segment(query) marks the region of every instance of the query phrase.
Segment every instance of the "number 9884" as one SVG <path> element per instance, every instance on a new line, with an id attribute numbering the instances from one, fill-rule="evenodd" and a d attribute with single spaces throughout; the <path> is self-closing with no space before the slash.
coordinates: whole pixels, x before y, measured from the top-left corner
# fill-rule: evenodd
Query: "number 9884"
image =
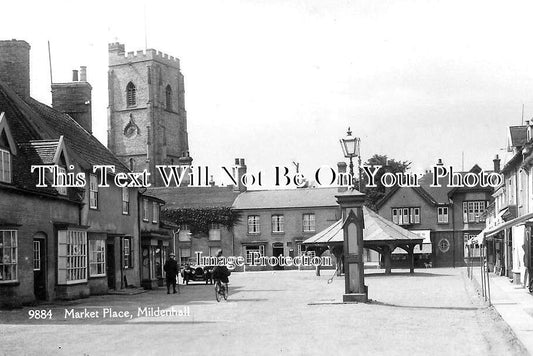
<path id="1" fill-rule="evenodd" d="M 28 315 L 29 319 L 37 319 L 35 320 L 44 319 L 52 319 L 52 311 L 50 310 L 35 310 L 31 309 L 28 311 Z"/>

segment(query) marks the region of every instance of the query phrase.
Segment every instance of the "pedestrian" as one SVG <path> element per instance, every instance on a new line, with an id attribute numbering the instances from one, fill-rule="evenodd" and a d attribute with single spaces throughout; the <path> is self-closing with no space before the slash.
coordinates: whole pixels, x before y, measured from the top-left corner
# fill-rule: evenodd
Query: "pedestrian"
<path id="1" fill-rule="evenodd" d="M 178 272 L 178 265 L 175 259 L 175 254 L 170 252 L 169 257 L 165 263 L 164 268 L 165 273 L 166 271 L 166 278 L 167 294 L 170 294 L 170 285 L 172 285 L 174 295 L 176 292 L 176 280 Z"/>

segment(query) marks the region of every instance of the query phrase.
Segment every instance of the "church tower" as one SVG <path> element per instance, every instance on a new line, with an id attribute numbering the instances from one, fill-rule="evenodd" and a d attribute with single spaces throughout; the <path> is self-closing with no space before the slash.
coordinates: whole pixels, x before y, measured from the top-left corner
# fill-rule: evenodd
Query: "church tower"
<path id="1" fill-rule="evenodd" d="M 152 186 L 161 186 L 162 182 L 155 165 L 191 165 L 192 159 L 189 154 L 186 111 L 184 101 L 184 78 L 181 72 L 179 59 L 152 49 L 125 53 L 125 44 L 111 43 L 109 47 L 109 61 L 108 84 L 109 96 L 108 119 L 108 148 L 133 171 L 140 172 L 147 168 L 150 173 Z"/>

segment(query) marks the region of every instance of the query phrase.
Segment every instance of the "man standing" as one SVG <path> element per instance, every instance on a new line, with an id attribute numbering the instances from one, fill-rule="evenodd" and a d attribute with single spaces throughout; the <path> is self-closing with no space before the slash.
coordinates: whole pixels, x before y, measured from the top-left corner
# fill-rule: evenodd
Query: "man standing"
<path id="1" fill-rule="evenodd" d="M 175 259 L 175 254 L 170 252 L 169 257 L 164 266 L 164 270 L 166 273 L 166 278 L 167 294 L 170 294 L 170 285 L 172 284 L 173 288 L 173 292 L 175 295 L 176 291 L 176 279 L 178 272 L 178 267 L 177 263 Z"/>

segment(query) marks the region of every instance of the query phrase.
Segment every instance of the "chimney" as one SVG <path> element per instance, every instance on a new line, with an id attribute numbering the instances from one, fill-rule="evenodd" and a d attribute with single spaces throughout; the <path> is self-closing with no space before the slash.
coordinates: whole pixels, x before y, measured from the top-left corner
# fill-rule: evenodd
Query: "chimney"
<path id="1" fill-rule="evenodd" d="M 80 66 L 80 72 L 79 70 L 80 75 L 79 80 L 82 82 L 87 82 L 87 67 L 85 66 Z"/>
<path id="2" fill-rule="evenodd" d="M 500 173 L 500 159 L 498 154 L 497 154 L 494 159 L 493 161 L 494 165 L 494 172 L 496 173 Z"/>
<path id="3" fill-rule="evenodd" d="M 439 158 L 437 164 L 437 165 L 442 166 L 443 164 L 443 162 L 441 158 Z"/>
<path id="4" fill-rule="evenodd" d="M 92 134 L 92 111 L 91 106 L 92 102 L 91 97 L 92 88 L 90 84 L 85 81 L 78 81 L 78 70 L 73 70 L 73 81 L 69 83 L 56 83 L 52 84 L 52 107 L 57 110 L 67 114 L 73 118 L 77 122 L 88 132 Z M 81 76 L 86 78 L 86 67 L 81 67 L 80 72 Z"/>
<path id="5" fill-rule="evenodd" d="M 247 167 L 245 163 L 245 159 L 241 158 L 236 158 L 235 161 L 234 175 L 236 178 L 238 184 L 234 187 L 234 191 L 244 192 L 248 189 L 247 188 L 242 182 L 242 178 L 247 172 Z"/>
<path id="6" fill-rule="evenodd" d="M 338 186 L 338 191 L 339 193 L 347 191 L 349 183 L 349 177 L 345 176 L 346 172 L 347 166 L 345 162 L 338 162 L 337 164 L 338 180 L 337 182 Z"/>
<path id="7" fill-rule="evenodd" d="M 211 174 L 209 184 L 212 188 L 213 187 L 215 186 L 215 182 L 213 178 L 213 174 L 212 176 Z"/>
<path id="8" fill-rule="evenodd" d="M 13 39 L 0 41 L 0 80 L 6 84 L 20 96 L 24 98 L 30 96 L 30 58 L 29 54 L 30 50 L 30 46 L 26 41 Z"/>

